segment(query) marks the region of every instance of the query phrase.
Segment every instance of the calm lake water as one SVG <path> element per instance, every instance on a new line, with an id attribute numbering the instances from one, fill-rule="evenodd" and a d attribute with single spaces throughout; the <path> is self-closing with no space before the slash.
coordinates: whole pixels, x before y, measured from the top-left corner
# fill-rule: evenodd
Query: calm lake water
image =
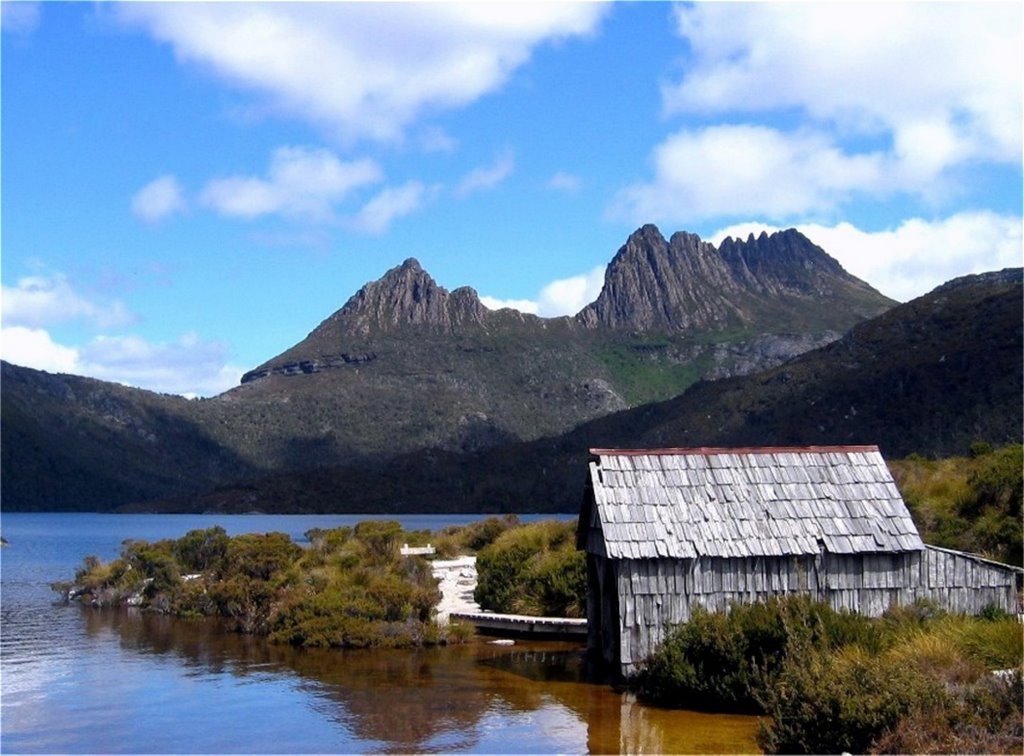
<path id="1" fill-rule="evenodd" d="M 365 518 L 339 515 L 282 516 L 35 514 L 7 513 L 0 518 L 0 529 L 10 545 L 0 550 L 0 753 L 407 753 L 411 752 L 528 753 L 695 753 L 756 751 L 754 718 L 667 711 L 640 705 L 629 695 L 588 679 L 581 646 L 572 643 L 519 641 L 513 646 L 495 646 L 483 639 L 465 646 L 417 651 L 302 651 L 220 631 L 214 622 L 175 620 L 128 610 L 101 611 L 57 604 L 48 584 L 71 577 L 85 555 L 114 559 L 126 538 L 177 538 L 192 529 L 221 525 L 230 533 L 284 531 L 300 542 L 308 528 L 350 525 Z M 437 529 L 478 519 L 464 516 L 396 516 L 407 529 Z"/>

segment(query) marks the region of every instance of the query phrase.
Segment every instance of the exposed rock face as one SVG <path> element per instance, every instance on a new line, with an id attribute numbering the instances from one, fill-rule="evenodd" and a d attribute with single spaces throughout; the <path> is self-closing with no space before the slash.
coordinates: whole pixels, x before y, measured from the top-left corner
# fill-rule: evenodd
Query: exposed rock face
<path id="1" fill-rule="evenodd" d="M 351 334 L 366 334 L 397 329 L 407 325 L 424 326 L 447 332 L 454 328 L 469 325 L 482 325 L 491 312 L 483 306 L 473 288 L 463 287 L 450 292 L 437 284 L 415 259 L 409 258 L 399 266 L 388 271 L 380 280 L 366 284 L 337 312 L 328 320 L 343 326 Z"/>
<path id="2" fill-rule="evenodd" d="M 655 225 L 646 225 L 633 233 L 608 266 L 604 286 L 597 300 L 577 314 L 577 320 L 591 328 L 603 326 L 615 329 L 675 333 L 750 325 L 769 315 L 785 326 L 809 318 L 820 319 L 823 304 L 873 316 L 893 303 L 866 284 L 847 273 L 835 260 L 794 229 L 740 241 L 728 237 L 718 249 L 691 233 L 677 232 L 667 242 Z"/>
<path id="3" fill-rule="evenodd" d="M 305 360 L 286 362 L 282 364 L 268 365 L 246 372 L 241 379 L 242 384 L 272 375 L 290 376 L 316 373 L 326 369 L 349 366 L 356 366 L 365 365 L 377 359 L 377 355 L 372 352 L 362 354 L 341 353 L 322 359 Z"/>
<path id="4" fill-rule="evenodd" d="M 734 312 L 726 293 L 736 285 L 727 274 L 713 246 L 688 233 L 676 233 L 668 243 L 654 225 L 646 225 L 632 234 L 610 263 L 606 271 L 604 286 L 597 300 L 579 313 L 577 319 L 590 328 L 602 326 L 618 329 L 681 332 L 704 326 L 722 325 Z"/>
<path id="5" fill-rule="evenodd" d="M 830 330 L 817 335 L 803 334 L 770 334 L 747 341 L 734 344 L 717 344 L 713 346 L 715 366 L 704 377 L 708 380 L 748 375 L 776 366 L 805 353 L 825 346 L 840 338 L 842 334 Z"/>
<path id="6" fill-rule="evenodd" d="M 755 238 L 752 233 L 745 242 L 729 237 L 724 240 L 719 249 L 720 256 L 732 275 L 745 288 L 765 295 L 827 297 L 852 284 L 865 291 L 874 291 L 847 273 L 839 263 L 794 228 L 769 235 L 765 231 Z"/>

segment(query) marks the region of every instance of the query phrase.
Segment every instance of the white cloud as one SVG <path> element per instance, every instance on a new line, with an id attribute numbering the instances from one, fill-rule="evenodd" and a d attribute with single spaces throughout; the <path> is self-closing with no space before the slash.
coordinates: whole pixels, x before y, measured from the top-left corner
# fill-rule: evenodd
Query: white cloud
<path id="1" fill-rule="evenodd" d="M 237 385 L 244 370 L 228 363 L 228 347 L 220 342 L 205 342 L 193 333 L 185 334 L 172 343 L 151 343 L 137 336 L 99 334 L 82 345 L 62 344 L 49 331 L 53 326 L 74 321 L 84 322 L 90 329 L 103 331 L 132 324 L 137 319 L 120 301 L 96 302 L 81 295 L 63 274 L 24 276 L 12 287 L 2 286 L 3 326 L 0 335 L 0 357 L 13 363 L 41 370 L 81 375 L 161 392 L 188 395 L 208 395 L 217 393 Z"/>
<path id="2" fill-rule="evenodd" d="M 520 311 L 545 317 L 554 317 L 566 315 L 574 315 L 597 298 L 604 284 L 605 265 L 593 268 L 590 272 L 553 281 L 543 286 L 536 300 L 520 299 L 504 300 L 488 296 L 481 296 L 481 302 L 490 309 L 509 307 Z"/>
<path id="3" fill-rule="evenodd" d="M 537 314 L 539 307 L 536 301 L 525 299 L 513 299 L 503 300 L 488 296 L 480 296 L 481 303 L 490 310 L 498 310 L 506 308 L 514 309 L 527 314 Z"/>
<path id="4" fill-rule="evenodd" d="M 427 187 L 418 181 L 410 181 L 398 187 L 387 187 L 367 202 L 351 220 L 350 225 L 358 231 L 374 234 L 383 233 L 395 219 L 413 213 L 421 207 L 429 193 Z"/>
<path id="5" fill-rule="evenodd" d="M 543 287 L 539 296 L 539 314 L 546 317 L 575 314 L 598 297 L 603 286 L 606 266 L 602 265 L 594 268 L 589 272 L 563 279 L 556 280 Z"/>
<path id="6" fill-rule="evenodd" d="M 29 328 L 22 326 L 5 326 L 0 334 L 0 348 L 3 360 L 20 365 L 55 373 L 75 373 L 78 368 L 78 353 L 75 349 L 57 344 L 45 330 L 37 328 Z"/>
<path id="7" fill-rule="evenodd" d="M 884 294 L 900 301 L 906 301 L 926 293 L 941 284 L 958 276 L 1020 266 L 1022 261 L 1022 218 L 982 211 L 959 213 L 943 219 L 931 221 L 916 218 L 903 221 L 895 228 L 879 231 L 864 231 L 846 222 L 831 226 L 800 223 L 795 226 L 810 239 L 842 264 L 847 271 L 870 284 Z M 730 226 L 715 233 L 708 239 L 717 245 L 727 236 L 744 239 L 751 233 L 777 231 L 778 227 L 756 222 L 748 222 Z"/>
<path id="8" fill-rule="evenodd" d="M 424 113 L 464 105 L 501 86 L 513 71 L 527 61 L 534 47 L 548 40 L 591 33 L 607 8 L 599 3 L 508 3 L 127 3 L 117 7 L 121 17 L 171 45 L 180 61 L 199 65 L 234 84 L 261 94 L 265 107 L 324 125 L 343 139 L 398 140 L 407 127 Z"/>
<path id="9" fill-rule="evenodd" d="M 219 342 L 204 342 L 194 333 L 183 334 L 176 342 L 154 344 L 136 336 L 97 336 L 85 345 L 77 348 L 58 344 L 46 330 L 5 325 L 0 336 L 0 355 L 4 360 L 20 365 L 50 372 L 69 373 L 146 389 L 153 391 L 192 397 L 214 395 L 238 385 L 244 370 L 227 362 L 227 347 Z"/>
<path id="10" fill-rule="evenodd" d="M 99 336 L 80 349 L 80 363 L 83 374 L 100 379 L 141 387 L 154 391 L 190 396 L 205 396 L 219 393 L 238 385 L 244 370 L 227 362 L 227 347 L 222 342 L 204 342 L 194 333 L 186 333 L 173 342 L 152 343 L 136 336 Z"/>
<path id="11" fill-rule="evenodd" d="M 267 177 L 238 176 L 213 179 L 206 184 L 201 196 L 201 201 L 221 214 L 249 219 L 268 214 L 280 213 L 295 218 L 320 221 L 330 220 L 333 216 L 333 207 L 357 188 L 382 180 L 381 168 L 371 159 L 343 162 L 327 149 L 287 146 L 276 149 L 272 155 Z"/>
<path id="12" fill-rule="evenodd" d="M 78 293 L 64 275 L 58 274 L 20 277 L 14 287 L 1 286 L 3 323 L 8 326 L 25 326 L 29 328 L 37 328 L 62 322 L 84 320 L 102 328 L 124 325 L 134 322 L 135 317 L 121 301 L 117 300 L 105 303 L 97 303 Z"/>
<path id="13" fill-rule="evenodd" d="M 512 152 L 506 151 L 497 157 L 492 164 L 475 169 L 464 176 L 459 182 L 454 192 L 457 197 L 463 198 L 471 194 L 493 188 L 502 182 L 511 175 L 515 167 L 515 160 Z"/>
<path id="14" fill-rule="evenodd" d="M 142 220 L 148 223 L 154 223 L 174 213 L 185 211 L 186 203 L 181 185 L 173 175 L 164 175 L 150 182 L 135 194 L 131 204 L 133 213 Z"/>
<path id="15" fill-rule="evenodd" d="M 765 215 L 776 218 L 831 209 L 857 193 L 885 188 L 889 166 L 879 153 L 848 154 L 822 134 L 807 132 L 788 134 L 768 127 L 752 125 L 724 125 L 676 132 L 655 149 L 653 160 L 655 175 L 651 182 L 632 185 L 621 191 L 612 204 L 611 213 L 642 223 L 657 219 L 664 222 L 691 222 L 696 219 L 745 215 Z"/>
<path id="16" fill-rule="evenodd" d="M 675 6 L 679 34 L 688 42 L 692 57 L 680 81 L 663 86 L 664 104 L 669 113 L 760 113 L 800 109 L 821 127 L 830 127 L 838 133 L 889 137 L 902 182 L 928 180 L 949 167 L 974 159 L 1019 164 L 1022 144 L 1022 11 L 1020 3 L 847 3 L 700 3 Z"/>
<path id="17" fill-rule="evenodd" d="M 572 194 L 578 192 L 582 186 L 582 180 L 579 176 L 565 172 L 559 171 L 554 174 L 547 182 L 547 187 L 551 189 L 562 191 Z"/>

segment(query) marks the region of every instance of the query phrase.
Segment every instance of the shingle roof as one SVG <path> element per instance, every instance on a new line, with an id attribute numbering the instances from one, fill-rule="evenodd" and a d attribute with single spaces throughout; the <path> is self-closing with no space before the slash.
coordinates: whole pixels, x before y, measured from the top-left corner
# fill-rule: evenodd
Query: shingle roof
<path id="1" fill-rule="evenodd" d="M 590 464 L 593 501 L 609 558 L 693 558 L 699 555 L 734 557 L 816 554 L 826 550 L 833 553 L 890 552 L 925 548 L 877 447 L 833 447 L 714 449 L 590 450 L 598 459 Z M 592 505 L 589 495 L 584 509 Z"/>

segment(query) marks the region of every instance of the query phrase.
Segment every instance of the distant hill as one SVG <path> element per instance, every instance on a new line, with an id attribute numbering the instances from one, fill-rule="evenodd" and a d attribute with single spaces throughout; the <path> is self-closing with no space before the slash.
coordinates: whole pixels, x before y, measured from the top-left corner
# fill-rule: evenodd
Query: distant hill
<path id="1" fill-rule="evenodd" d="M 838 341 L 755 375 L 702 382 L 670 400 L 616 413 L 584 424 L 563 435 L 463 454 L 437 449 L 402 455 L 379 468 L 364 465 L 324 467 L 302 477 L 275 476 L 238 488 L 226 488 L 198 498 L 184 497 L 162 503 L 169 509 L 264 510 L 378 512 L 459 511 L 569 512 L 578 508 L 589 447 L 616 447 L 843 444 L 877 444 L 888 458 L 918 453 L 933 456 L 965 455 L 973 442 L 1018 443 L 1022 441 L 1024 381 L 1024 290 L 1020 268 L 959 279 L 857 326 Z"/>
<path id="2" fill-rule="evenodd" d="M 68 510 L 99 510 L 130 501 L 144 501 L 173 493 L 198 493 L 226 480 L 238 480 L 268 472 L 245 462 L 229 448 L 217 443 L 193 416 L 197 402 L 72 375 L 52 375 L 3 362 L 0 366 L 0 487 L 3 509 Z"/>
<path id="3" fill-rule="evenodd" d="M 57 376 L 5 364 L 0 398 L 3 507 L 10 509 L 97 509 L 185 496 L 281 474 L 319 475 L 320 471 L 345 467 L 380 477 L 407 455 L 435 454 L 453 458 L 564 433 L 580 423 L 676 395 L 699 380 L 752 373 L 832 341 L 855 324 L 889 309 L 894 303 L 843 270 L 837 262 L 795 230 L 725 242 L 717 248 L 690 234 L 676 233 L 667 241 L 653 225 L 634 232 L 609 264 L 600 298 L 574 317 L 544 319 L 510 310 L 488 311 L 470 287 L 446 291 L 412 258 L 366 285 L 294 347 L 247 372 L 240 386 L 212 399 L 190 401 L 73 376 Z"/>

